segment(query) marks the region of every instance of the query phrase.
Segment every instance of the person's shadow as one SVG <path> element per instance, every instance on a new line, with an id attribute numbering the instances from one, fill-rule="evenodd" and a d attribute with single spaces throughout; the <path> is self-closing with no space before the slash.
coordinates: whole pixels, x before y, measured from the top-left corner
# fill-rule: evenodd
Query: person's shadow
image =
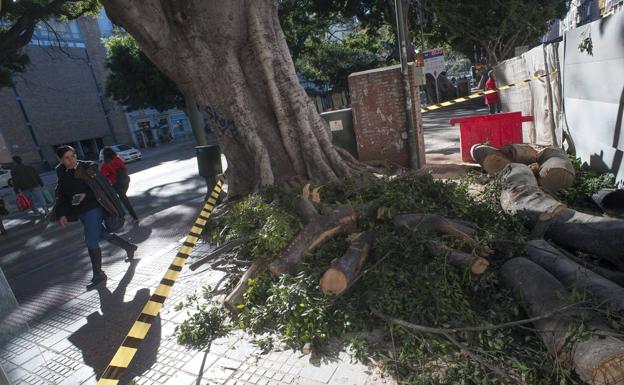
<path id="1" fill-rule="evenodd" d="M 150 297 L 149 288 L 140 288 L 130 302 L 123 302 L 126 290 L 133 277 L 138 261 L 131 262 L 125 274 L 113 292 L 103 285 L 97 288 L 100 299 L 100 306 L 101 312 L 95 312 L 87 316 L 87 324 L 79 329 L 68 338 L 71 343 L 82 351 L 84 363 L 93 369 L 98 379 L 106 368 Z M 161 319 L 158 315 L 154 320 L 146 338 L 139 347 L 138 351 L 128 369 L 119 382 L 123 384 L 135 376 L 139 376 L 155 363 L 161 338 Z"/>

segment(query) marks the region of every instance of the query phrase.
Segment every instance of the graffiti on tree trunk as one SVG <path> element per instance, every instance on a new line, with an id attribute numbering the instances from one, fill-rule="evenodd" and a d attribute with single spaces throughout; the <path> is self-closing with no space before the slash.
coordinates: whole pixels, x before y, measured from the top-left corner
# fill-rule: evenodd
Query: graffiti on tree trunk
<path id="1" fill-rule="evenodd" d="M 219 130 L 222 134 L 235 139 L 238 137 L 239 133 L 238 129 L 232 120 L 225 118 L 218 113 L 215 108 L 211 106 L 207 106 L 205 111 L 207 120 L 213 124 L 214 124 L 215 128 Z"/>

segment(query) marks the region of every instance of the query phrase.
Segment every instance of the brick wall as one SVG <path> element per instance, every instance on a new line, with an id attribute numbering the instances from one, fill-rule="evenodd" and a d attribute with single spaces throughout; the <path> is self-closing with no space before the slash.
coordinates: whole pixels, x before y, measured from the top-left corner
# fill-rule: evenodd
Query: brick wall
<path id="1" fill-rule="evenodd" d="M 355 73 L 349 75 L 349 88 L 353 118 L 353 124 L 358 147 L 358 156 L 361 161 L 385 160 L 405 166 L 409 166 L 409 153 L 408 153 L 405 110 L 405 102 L 400 65 Z M 415 127 L 415 139 L 419 150 L 421 166 L 425 164 L 424 143 L 418 86 L 422 84 L 422 76 L 416 76 L 417 67 L 409 65 L 411 97 L 413 104 L 413 112 Z"/>
<path id="2" fill-rule="evenodd" d="M 26 52 L 31 60 L 26 72 L 15 78 L 16 88 L 28 116 L 45 159 L 53 165 L 57 162 L 53 147 L 60 144 L 95 138 L 103 138 L 104 144 L 123 143 L 132 143 L 127 121 L 122 108 L 106 98 L 104 107 L 99 97 L 97 83 L 103 93 L 107 73 L 104 67 L 105 50 L 100 40 L 97 21 L 87 18 L 80 18 L 79 23 L 81 34 L 87 48 L 64 47 L 62 51 L 56 47 L 50 47 L 30 45 L 26 47 Z M 26 163 L 37 165 L 41 162 L 40 158 L 12 88 L 0 88 L 0 129 L 7 147 L 0 156 L 1 161 L 5 162 L 12 155 L 20 155 Z M 108 112 L 110 126 L 105 117 Z"/>

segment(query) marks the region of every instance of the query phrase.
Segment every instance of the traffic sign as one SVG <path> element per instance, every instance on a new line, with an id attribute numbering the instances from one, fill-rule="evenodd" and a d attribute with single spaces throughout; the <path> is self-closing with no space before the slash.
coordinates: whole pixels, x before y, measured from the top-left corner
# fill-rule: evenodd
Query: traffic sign
<path id="1" fill-rule="evenodd" d="M 423 52 L 424 60 L 425 73 L 430 73 L 434 78 L 438 77 L 440 73 L 446 71 L 446 63 L 444 57 L 444 50 L 441 48 L 435 48 Z"/>

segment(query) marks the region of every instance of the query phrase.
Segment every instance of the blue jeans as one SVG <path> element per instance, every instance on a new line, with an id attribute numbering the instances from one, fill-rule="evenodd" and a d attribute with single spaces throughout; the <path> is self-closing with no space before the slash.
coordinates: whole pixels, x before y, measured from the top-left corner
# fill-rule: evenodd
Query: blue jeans
<path id="1" fill-rule="evenodd" d="M 105 228 L 103 224 L 104 216 L 103 208 L 99 207 L 90 210 L 80 215 L 79 218 L 83 225 L 85 236 L 85 242 L 88 249 L 94 249 L 99 248 L 99 240 L 110 240 L 111 235 Z"/>

